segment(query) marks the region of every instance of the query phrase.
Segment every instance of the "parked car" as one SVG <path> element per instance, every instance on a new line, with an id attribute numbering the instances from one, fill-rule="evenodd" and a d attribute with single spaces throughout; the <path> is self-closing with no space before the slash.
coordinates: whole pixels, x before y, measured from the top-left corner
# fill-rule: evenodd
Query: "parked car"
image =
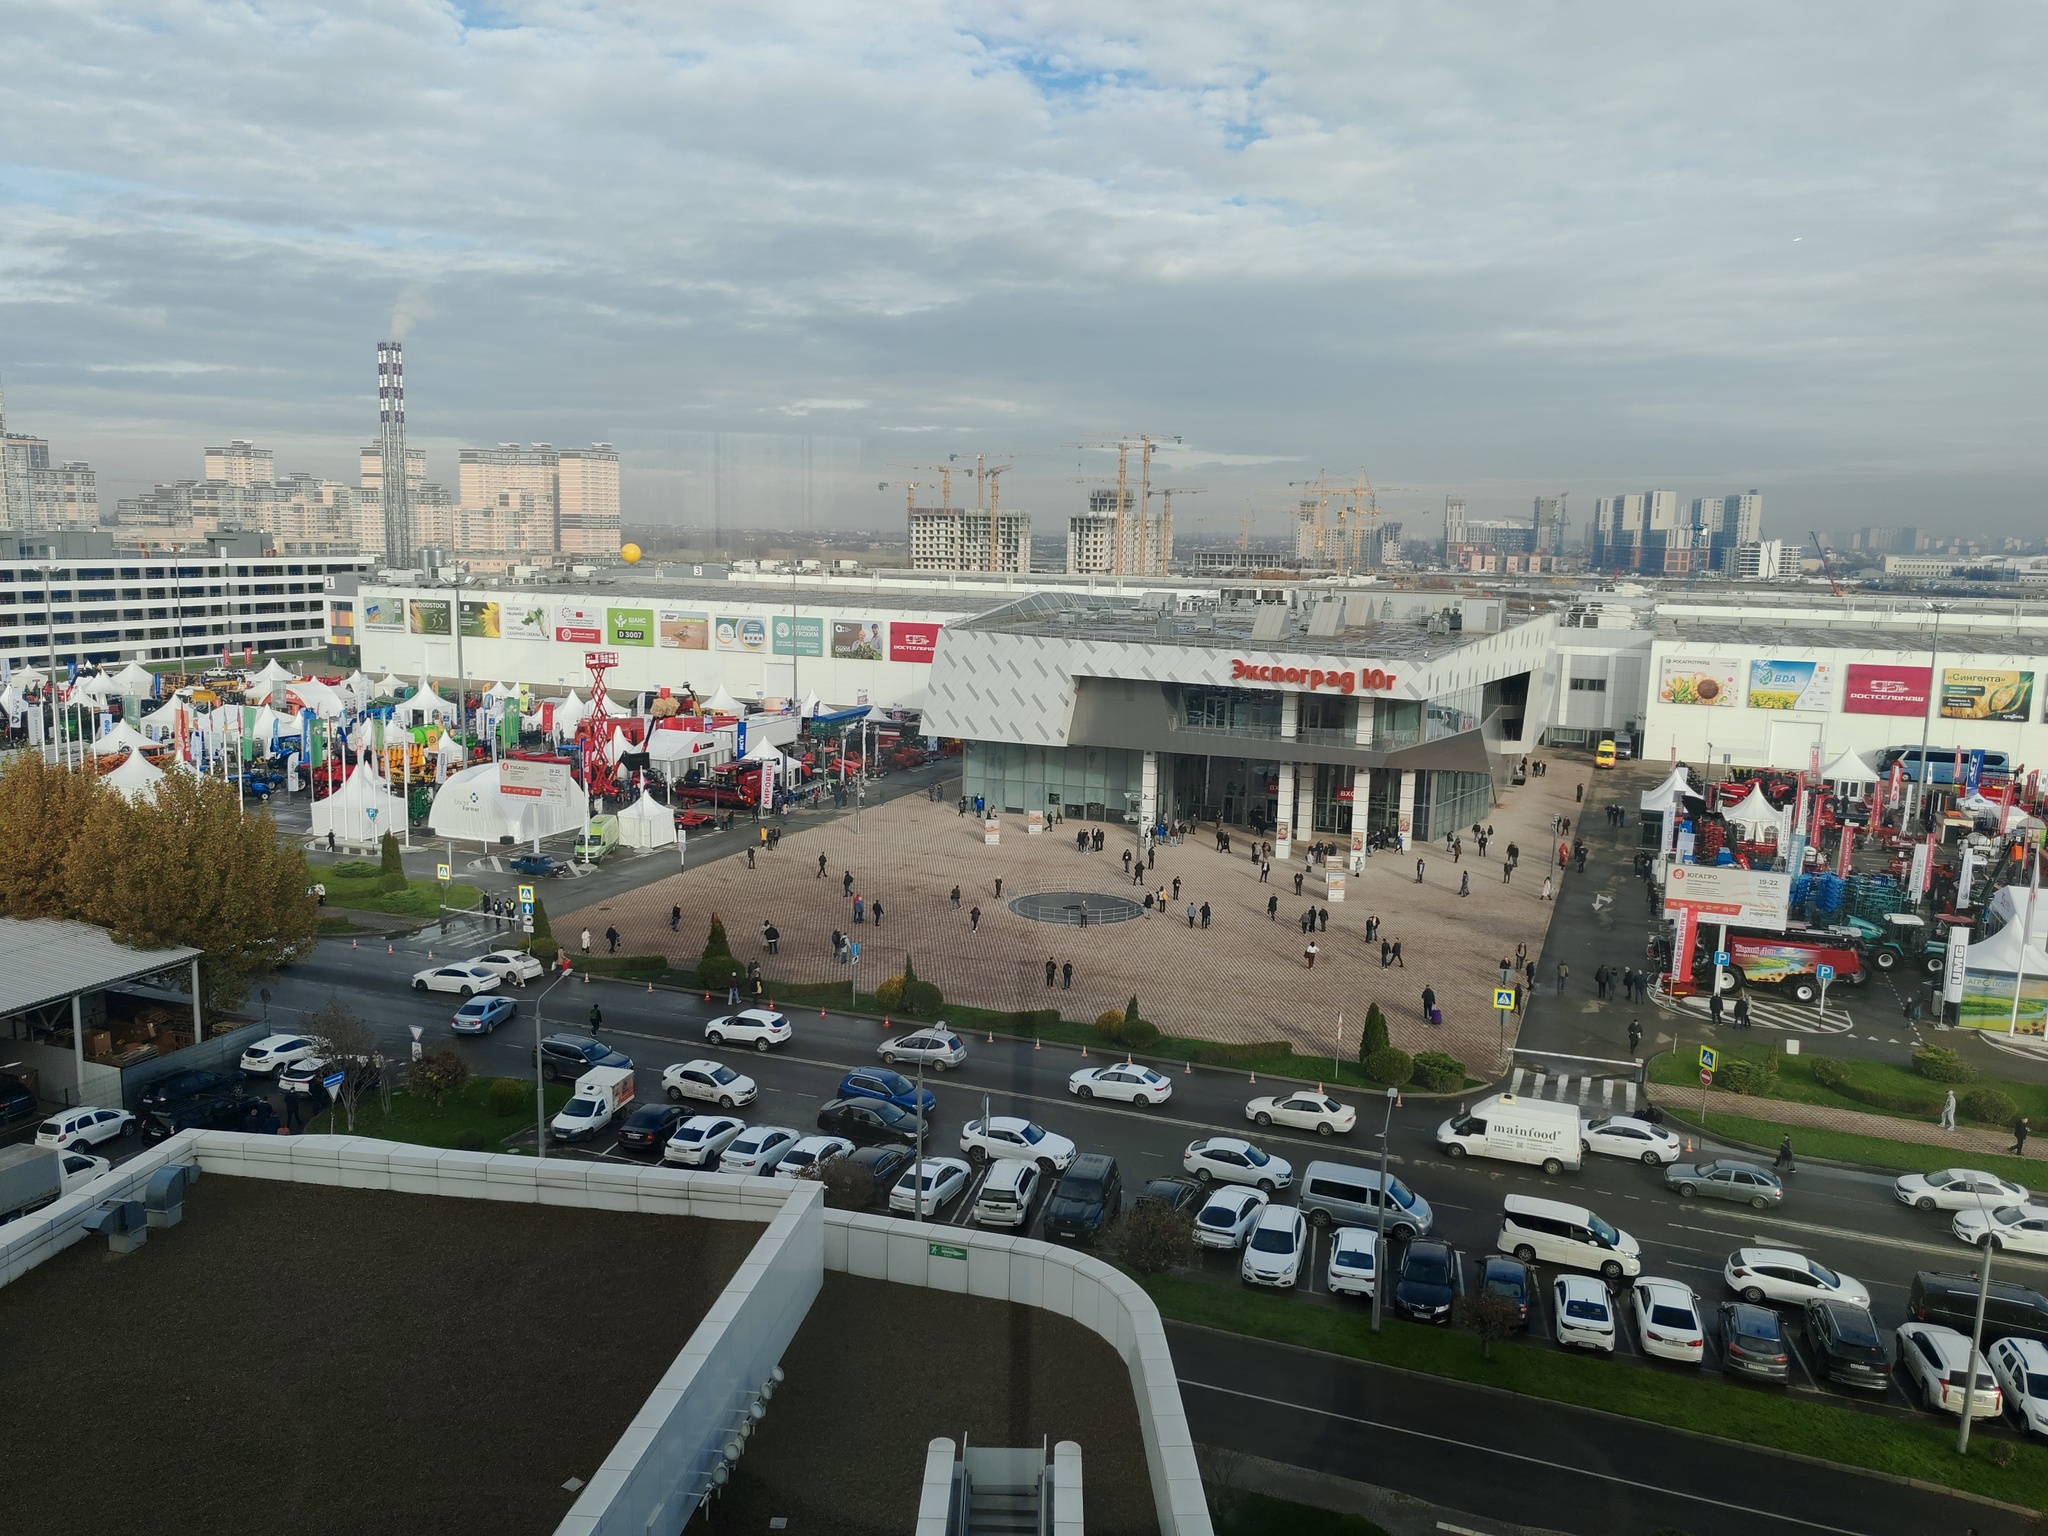
<path id="1" fill-rule="evenodd" d="M 1517 1194 L 1504 1196 L 1502 1227 L 1495 1246 L 1528 1263 L 1544 1262 L 1597 1271 L 1610 1283 L 1641 1272 L 1640 1246 L 1632 1235 L 1614 1227 L 1586 1207 Z"/>
<path id="2" fill-rule="evenodd" d="M 745 1122 L 735 1116 L 699 1114 L 688 1118 L 675 1128 L 663 1150 L 663 1163 L 685 1167 L 716 1167 L 726 1148 L 745 1128 Z"/>
<path id="3" fill-rule="evenodd" d="M 890 1211 L 906 1214 L 918 1212 L 928 1217 L 936 1214 L 964 1191 L 973 1171 L 965 1160 L 951 1157 L 926 1157 L 923 1161 L 906 1168 L 889 1192 Z"/>
<path id="4" fill-rule="evenodd" d="M 1907 1311 L 1914 1320 L 1938 1322 L 1963 1332 L 1974 1328 L 1979 1280 L 1975 1274 L 1918 1272 L 1909 1291 Z M 2016 1282 L 1993 1280 L 1987 1294 L 1982 1338 L 2023 1337 L 2048 1342 L 2048 1296 Z"/>
<path id="5" fill-rule="evenodd" d="M 1983 1171 L 1957 1168 L 1926 1173 L 1913 1173 L 1901 1176 L 1894 1183 L 1895 1198 L 1922 1211 L 1957 1211 L 2025 1204 L 2030 1200 L 2029 1192 L 2021 1186 Z"/>
<path id="6" fill-rule="evenodd" d="M 574 1082 L 590 1070 L 599 1066 L 632 1068 L 632 1061 L 625 1054 L 604 1045 L 593 1037 L 554 1034 L 540 1041 L 537 1063 L 546 1081 L 565 1079 Z"/>
<path id="7" fill-rule="evenodd" d="M 139 1127 L 135 1116 L 124 1110 L 88 1106 L 59 1112 L 39 1126 L 35 1138 L 36 1145 L 61 1149 L 89 1146 L 136 1134 Z"/>
<path id="8" fill-rule="evenodd" d="M 465 997 L 496 989 L 502 982 L 497 971 L 471 964 L 453 964 L 421 970 L 413 975 L 412 984 L 415 990 L 449 992 Z"/>
<path id="9" fill-rule="evenodd" d="M 1835 1296 L 1866 1308 L 1870 1303 L 1869 1290 L 1858 1280 L 1834 1271 L 1794 1251 L 1768 1248 L 1742 1248 L 1730 1253 L 1724 1267 L 1724 1281 L 1748 1303 L 1775 1302 L 1799 1306 L 1816 1296 Z"/>
<path id="10" fill-rule="evenodd" d="M 63 1194 L 68 1195 L 110 1170 L 113 1166 L 108 1158 L 74 1150 L 63 1152 L 60 1161 L 60 1175 Z"/>
<path id="11" fill-rule="evenodd" d="M 1820 1373 L 1836 1383 L 1884 1393 L 1889 1385 L 1889 1362 L 1881 1334 L 1865 1306 L 1834 1298 L 1816 1298 L 1806 1303 L 1802 1316 L 1806 1335 L 1815 1353 Z"/>
<path id="12" fill-rule="evenodd" d="M 873 1190 L 868 1203 L 870 1207 L 885 1205 L 889 1194 L 898 1179 L 914 1158 L 914 1153 L 907 1148 L 891 1145 L 873 1145 L 858 1148 L 846 1158 L 849 1165 L 866 1168 L 872 1178 Z"/>
<path id="13" fill-rule="evenodd" d="M 754 1080 L 715 1060 L 702 1058 L 671 1065 L 664 1070 L 662 1080 L 665 1092 L 672 1101 L 694 1099 L 712 1102 L 729 1109 L 752 1103 L 759 1093 Z"/>
<path id="14" fill-rule="evenodd" d="M 1160 1206 L 1175 1212 L 1192 1212 L 1203 1200 L 1207 1189 L 1198 1181 L 1186 1178 L 1157 1178 L 1147 1182 L 1133 1199 L 1133 1207 Z"/>
<path id="15" fill-rule="evenodd" d="M 776 1177 L 790 1179 L 811 1176 L 813 1169 L 822 1171 L 826 1164 L 855 1150 L 854 1143 L 845 1137 L 828 1135 L 814 1135 L 801 1138 L 783 1154 L 773 1171 Z"/>
<path id="16" fill-rule="evenodd" d="M 2016 1204 L 1988 1211 L 1958 1210 L 1952 1220 L 1952 1233 L 1959 1240 L 1974 1247 L 1989 1243 L 1994 1250 L 2007 1250 L 2032 1255 L 2048 1255 L 2048 1207 L 2031 1204 Z"/>
<path id="17" fill-rule="evenodd" d="M 1705 1354 L 1704 1333 L 1697 1295 L 1682 1282 L 1662 1277 L 1644 1276 L 1637 1279 L 1630 1293 L 1638 1337 L 1645 1354 L 1683 1364 L 1699 1365 Z"/>
<path id="18" fill-rule="evenodd" d="M 361 1075 L 359 1087 L 364 1091 L 374 1091 L 381 1087 L 381 1060 L 377 1058 L 329 1058 L 322 1056 L 300 1060 L 279 1073 L 277 1083 L 282 1092 L 315 1100 L 322 1104 L 329 1100 L 323 1081 L 332 1068 L 350 1069 L 365 1066 L 369 1069 Z"/>
<path id="19" fill-rule="evenodd" d="M 1587 1152 L 1632 1159 L 1649 1166 L 1674 1163 L 1683 1149 L 1681 1139 L 1662 1127 L 1628 1116 L 1604 1116 L 1586 1123 L 1582 1135 L 1583 1148 Z"/>
<path id="20" fill-rule="evenodd" d="M 1047 1202 L 1043 1219 L 1043 1232 L 1050 1239 L 1090 1240 L 1122 1211 L 1123 1198 L 1120 1170 L 1113 1157 L 1103 1154 L 1083 1154 L 1073 1158 Z"/>
<path id="21" fill-rule="evenodd" d="M 2003 1392 L 2007 1412 L 2026 1432 L 2037 1435 L 2048 1434 L 2048 1346 L 2031 1339 L 2008 1338 L 1992 1343 L 1985 1352 L 1993 1373 Z"/>
<path id="22" fill-rule="evenodd" d="M 550 856 L 539 854 L 525 854 L 508 861 L 511 872 L 534 879 L 561 877 L 568 873 L 567 864 Z"/>
<path id="23" fill-rule="evenodd" d="M 1308 1224 L 1297 1207 L 1268 1204 L 1255 1223 L 1242 1250 L 1240 1277 L 1243 1283 L 1290 1289 L 1296 1284 L 1308 1245 Z"/>
<path id="24" fill-rule="evenodd" d="M 588 1140 L 607 1128 L 633 1104 L 636 1096 L 636 1080 L 631 1068 L 600 1067 L 592 1069 L 577 1081 L 573 1095 L 549 1122 L 549 1134 L 554 1140 L 567 1141 Z"/>
<path id="25" fill-rule="evenodd" d="M 1298 1202 L 1311 1221 L 1321 1228 L 1333 1225 L 1380 1226 L 1381 1174 L 1375 1169 L 1323 1161 L 1310 1162 L 1302 1177 Z M 1384 1224 L 1388 1237 L 1402 1241 L 1431 1234 L 1434 1213 L 1427 1202 L 1391 1173 L 1386 1180 L 1387 1209 Z"/>
<path id="26" fill-rule="evenodd" d="M 533 954 L 522 950 L 505 949 L 492 951 L 466 962 L 472 968 L 486 970 L 498 976 L 501 981 L 521 986 L 544 975 L 547 970 Z"/>
<path id="27" fill-rule="evenodd" d="M 800 1139 L 798 1132 L 784 1126 L 749 1126 L 729 1144 L 720 1159 L 718 1171 L 729 1174 L 768 1176 L 780 1160 Z"/>
<path id="28" fill-rule="evenodd" d="M 959 1143 L 962 1151 L 975 1160 L 1002 1157 L 1027 1157 L 1036 1162 L 1048 1173 L 1063 1171 L 1072 1164 L 1078 1151 L 1075 1143 L 1026 1119 L 1010 1116 L 991 1116 L 985 1123 L 978 1119 L 968 1121 L 963 1128 Z"/>
<path id="29" fill-rule="evenodd" d="M 1998 1417 L 2004 1412 L 2003 1394 L 1998 1381 L 1980 1354 L 1972 1374 L 1972 1344 L 1965 1334 L 1938 1324 L 1907 1322 L 1896 1331 L 1898 1370 L 1902 1385 L 1918 1396 L 1930 1411 L 1960 1415 L 1967 1410 L 1973 1418 Z"/>
<path id="30" fill-rule="evenodd" d="M 470 997 L 451 1017 L 451 1029 L 458 1034 L 488 1034 L 515 1016 L 518 1007 L 511 999 L 501 996 Z"/>
<path id="31" fill-rule="evenodd" d="M 1666 1187 L 1685 1197 L 1699 1196 L 1740 1202 L 1759 1210 L 1782 1204 L 1783 1182 L 1773 1173 L 1753 1164 L 1733 1159 L 1720 1159 L 1702 1164 L 1674 1164 L 1666 1170 Z"/>
<path id="32" fill-rule="evenodd" d="M 1238 1137 L 1212 1136 L 1189 1143 L 1183 1154 L 1183 1167 L 1202 1181 L 1234 1182 L 1254 1185 L 1270 1195 L 1291 1185 L 1293 1181 L 1291 1164 Z"/>
<path id="33" fill-rule="evenodd" d="M 1197 1242 L 1202 1246 L 1234 1250 L 1240 1248 L 1269 1202 L 1266 1194 L 1250 1185 L 1219 1185 L 1212 1188 L 1207 1199 L 1199 1208 L 1194 1219 L 1194 1232 Z"/>
<path id="34" fill-rule="evenodd" d="M 787 1043 L 792 1037 L 792 1031 L 786 1016 L 779 1012 L 763 1009 L 747 1009 L 737 1013 L 712 1019 L 705 1027 L 705 1040 L 718 1046 L 729 1040 L 741 1044 L 751 1044 L 759 1051 L 767 1051 L 771 1046 Z"/>
<path id="35" fill-rule="evenodd" d="M 38 1102 L 36 1097 L 19 1078 L 10 1073 L 0 1072 L 0 1128 L 32 1117 L 37 1113 Z"/>
<path id="36" fill-rule="evenodd" d="M 1463 1294 L 1462 1255 L 1449 1244 L 1435 1239 L 1417 1239 L 1409 1243 L 1403 1253 L 1390 1300 L 1395 1313 L 1426 1323 L 1441 1325 L 1451 1322 L 1456 1299 Z"/>
<path id="37" fill-rule="evenodd" d="M 871 1098 L 894 1104 L 909 1111 L 930 1115 L 936 1108 L 936 1097 L 928 1088 L 921 1093 L 912 1080 L 889 1068 L 861 1068 L 846 1073 L 837 1088 L 837 1096 L 843 1098 Z"/>
<path id="38" fill-rule="evenodd" d="M 1614 1353 L 1616 1334 L 1611 1295 L 1603 1282 L 1583 1274 L 1560 1274 L 1553 1283 L 1553 1317 L 1555 1337 L 1560 1345 Z"/>
<path id="39" fill-rule="evenodd" d="M 1357 1227 L 1342 1227 L 1331 1233 L 1325 1286 L 1332 1295 L 1371 1296 L 1377 1283 L 1378 1265 L 1378 1236 L 1376 1230 Z"/>
<path id="40" fill-rule="evenodd" d="M 971 1219 L 982 1225 L 1020 1229 L 1029 1223 L 1031 1208 L 1045 1176 L 1035 1162 L 1018 1158 L 1003 1158 L 991 1162 L 971 1211 Z"/>
<path id="41" fill-rule="evenodd" d="M 859 1145 L 886 1143 L 915 1148 L 919 1139 L 920 1117 L 894 1104 L 875 1099 L 833 1099 L 822 1106 L 816 1118 L 817 1127 L 822 1131 L 845 1136 Z"/>
<path id="42" fill-rule="evenodd" d="M 239 1073 L 229 1073 L 198 1068 L 188 1068 L 170 1073 L 149 1083 L 140 1096 L 138 1103 L 144 1114 L 170 1107 L 186 1099 L 201 1095 L 238 1094 L 244 1090 L 245 1080 Z"/>
<path id="43" fill-rule="evenodd" d="M 1099 1098 L 1149 1105 L 1163 1104 L 1172 1096 L 1173 1086 L 1170 1078 L 1147 1066 L 1127 1062 L 1101 1067 L 1080 1069 L 1069 1076 L 1068 1090 L 1081 1099 Z"/>
<path id="44" fill-rule="evenodd" d="M 1484 1260 L 1479 1283 L 1482 1292 L 1499 1296 L 1513 1303 L 1519 1309 L 1520 1327 L 1527 1330 L 1537 1283 L 1533 1269 L 1518 1259 L 1494 1254 Z"/>
<path id="45" fill-rule="evenodd" d="M 274 1134 L 280 1124 L 276 1113 L 264 1099 L 228 1094 L 204 1094 L 182 1098 L 170 1105 L 145 1114 L 142 1136 L 152 1142 L 164 1140 L 184 1130 L 197 1128 L 236 1131 L 254 1134 Z"/>
<path id="46" fill-rule="evenodd" d="M 915 1064 L 920 1062 L 941 1070 L 957 1067 L 966 1060 L 967 1051 L 960 1037 L 944 1027 L 919 1030 L 907 1035 L 883 1042 L 876 1051 L 885 1065 L 894 1066 L 900 1061 Z"/>
<path id="47" fill-rule="evenodd" d="M 1299 1090 L 1283 1095 L 1255 1097 L 1245 1105 L 1245 1117 L 1263 1127 L 1278 1125 L 1313 1131 L 1324 1136 L 1350 1132 L 1356 1125 L 1356 1109 L 1320 1092 Z"/>
<path id="48" fill-rule="evenodd" d="M 320 1054 L 327 1048 L 325 1042 L 313 1036 L 292 1034 L 271 1034 L 252 1042 L 244 1051 L 239 1060 L 239 1069 L 246 1077 L 273 1076 L 282 1069 L 297 1062 Z"/>
<path id="49" fill-rule="evenodd" d="M 1776 1383 L 1788 1383 L 1790 1374 L 1790 1354 L 1779 1314 L 1770 1307 L 1743 1301 L 1721 1302 L 1718 1311 L 1724 1370 Z"/>

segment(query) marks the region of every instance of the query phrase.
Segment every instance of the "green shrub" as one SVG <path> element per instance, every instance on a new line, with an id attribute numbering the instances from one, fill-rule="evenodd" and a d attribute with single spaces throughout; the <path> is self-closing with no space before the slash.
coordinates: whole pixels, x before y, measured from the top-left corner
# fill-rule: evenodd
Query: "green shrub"
<path id="1" fill-rule="evenodd" d="M 533 913 L 534 930 L 532 936 L 533 951 L 538 955 L 545 947 L 554 945 L 550 922 L 543 901 L 536 892 Z"/>
<path id="2" fill-rule="evenodd" d="M 1122 1043 L 1129 1049 L 1141 1049 L 1156 1043 L 1161 1036 L 1160 1030 L 1149 1021 L 1125 1019 L 1122 1031 Z"/>
<path id="3" fill-rule="evenodd" d="M 887 978 L 877 986 L 875 997 L 877 1005 L 887 1012 L 897 1012 L 903 1009 L 905 983 L 904 978 L 899 975 Z"/>
<path id="4" fill-rule="evenodd" d="M 502 1078 L 493 1081 L 489 1090 L 487 1103 L 491 1113 L 502 1118 L 514 1117 L 534 1107 L 532 1096 L 528 1085 L 516 1079 Z"/>
<path id="5" fill-rule="evenodd" d="M 1232 1044 L 1182 1039 L 1178 1044 L 1188 1059 L 1203 1064 L 1252 1070 L 1285 1070 L 1284 1058 L 1293 1055 L 1292 1042 L 1275 1041 Z M 1277 1058 L 1283 1059 L 1279 1069 L 1270 1064 Z"/>
<path id="6" fill-rule="evenodd" d="M 458 1150 L 479 1151 L 486 1150 L 488 1143 L 483 1133 L 472 1128 L 460 1132 L 456 1139 L 456 1146 Z"/>
<path id="7" fill-rule="evenodd" d="M 1967 1083 L 1976 1081 L 1978 1074 L 1976 1070 L 1963 1061 L 1954 1049 L 1936 1046 L 1923 1046 L 1912 1053 L 1912 1068 L 1922 1076 L 1941 1083 Z"/>
<path id="8" fill-rule="evenodd" d="M 1111 1009 L 1098 1014 L 1094 1021 L 1094 1027 L 1098 1033 L 1113 1041 L 1121 1038 L 1125 1016 L 1122 1011 Z"/>
<path id="9" fill-rule="evenodd" d="M 918 977 L 911 957 L 906 954 L 904 971 L 899 979 L 901 983 L 899 1006 L 903 1012 L 922 1017 L 934 1017 L 943 1006 L 943 996 L 938 987 Z"/>
<path id="10" fill-rule="evenodd" d="M 1416 1086 L 1428 1092 L 1452 1092 L 1463 1088 L 1466 1073 L 1464 1064 L 1446 1053 L 1431 1051 L 1417 1054 L 1413 1060 L 1413 1080 Z"/>
<path id="11" fill-rule="evenodd" d="M 2001 1089 L 1975 1086 L 1958 1095 L 1958 1111 L 1960 1118 L 1981 1123 L 2002 1126 L 2010 1125 L 2020 1114 L 2017 1103 Z"/>
<path id="12" fill-rule="evenodd" d="M 1365 1072 L 1376 1081 L 1391 1087 L 1402 1087 L 1410 1080 L 1414 1064 L 1408 1053 L 1389 1046 L 1372 1054 L 1363 1064 Z"/>
<path id="13" fill-rule="evenodd" d="M 333 866 L 332 873 L 337 879 L 356 880 L 374 878 L 384 873 L 380 864 L 359 860 L 342 861 Z"/>
<path id="14" fill-rule="evenodd" d="M 386 876 L 395 875 L 402 877 L 404 873 L 400 846 L 397 837 L 388 831 L 381 836 L 379 843 L 379 872 Z"/>
<path id="15" fill-rule="evenodd" d="M 1714 1086 L 1738 1094 L 1759 1095 L 1768 1093 L 1775 1076 L 1774 1068 L 1768 1063 L 1735 1058 L 1731 1058 L 1721 1064 L 1715 1075 Z"/>
<path id="16" fill-rule="evenodd" d="M 714 911 L 711 915 L 706 941 L 696 969 L 696 984 L 707 989 L 724 989 L 745 976 L 745 967 L 733 957 L 725 927 L 719 914 Z"/>
<path id="17" fill-rule="evenodd" d="M 1940 1100 L 1923 1095 L 1909 1094 L 1876 1088 L 1856 1082 L 1847 1063 L 1825 1057 L 1811 1058 L 1813 1075 L 1816 1082 L 1841 1096 L 1879 1108 L 1907 1114 L 1931 1113 L 1939 1108 Z"/>
<path id="18" fill-rule="evenodd" d="M 1020 1033 L 1034 1034 L 1061 1024 L 1061 1016 L 1057 1009 L 1039 1009 L 1014 1012 L 1005 1016 L 1005 1027 Z"/>
<path id="19" fill-rule="evenodd" d="M 1389 1048 L 1391 1042 L 1384 1016 L 1375 1002 L 1369 1006 L 1363 1025 L 1358 1059 L 1362 1065 L 1375 1053 Z"/>

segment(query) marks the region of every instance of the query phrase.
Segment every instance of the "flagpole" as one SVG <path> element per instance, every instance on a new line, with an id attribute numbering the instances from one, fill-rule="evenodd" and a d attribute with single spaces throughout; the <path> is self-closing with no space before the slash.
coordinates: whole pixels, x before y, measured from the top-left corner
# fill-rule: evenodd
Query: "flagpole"
<path id="1" fill-rule="evenodd" d="M 2023 920 L 2012 1005 L 2008 1031 L 2009 1039 L 2016 1036 L 2018 1014 L 2036 901 L 2039 894 L 2041 854 L 2040 846 L 2036 842 L 2028 899 Z"/>

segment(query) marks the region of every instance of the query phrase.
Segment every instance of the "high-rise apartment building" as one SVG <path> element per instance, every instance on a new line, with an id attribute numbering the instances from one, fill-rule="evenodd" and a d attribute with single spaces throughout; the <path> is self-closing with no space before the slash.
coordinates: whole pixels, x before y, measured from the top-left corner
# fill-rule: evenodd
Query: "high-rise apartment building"
<path id="1" fill-rule="evenodd" d="M 601 442 L 584 449 L 562 449 L 558 463 L 558 552 L 573 558 L 616 557 L 622 545 L 619 456 L 611 444 Z"/>
<path id="2" fill-rule="evenodd" d="M 1461 545 L 1467 542 L 1467 509 L 1464 497 L 1446 497 L 1444 518 L 1445 530 L 1445 542 L 1447 546 Z"/>
<path id="3" fill-rule="evenodd" d="M 1030 570 L 1030 520 L 1028 512 L 1005 508 L 992 513 L 986 509 L 945 507 L 913 507 L 908 510 L 910 569 L 917 570 L 1024 574 Z M 991 546 L 991 516 L 995 521 Z"/>
<path id="4" fill-rule="evenodd" d="M 1564 496 L 1539 496 L 1534 498 L 1533 517 L 1533 552 L 1552 556 L 1561 555 L 1564 547 L 1566 513 Z"/>
<path id="5" fill-rule="evenodd" d="M 249 441 L 237 439 L 224 446 L 210 446 L 204 449 L 204 478 L 241 486 L 272 483 L 275 479 L 273 450 L 258 447 Z"/>
<path id="6" fill-rule="evenodd" d="M 99 524 L 99 507 L 95 472 L 84 461 L 52 462 L 48 440 L 5 431 L 4 398 L 0 398 L 0 529 L 32 532 L 68 528 L 93 528 Z"/>
<path id="7" fill-rule="evenodd" d="M 616 557 L 622 538 L 619 455 L 612 445 L 600 442 L 587 448 L 558 450 L 544 443 L 524 447 L 510 443 L 487 449 L 464 449 L 460 451 L 458 519 L 463 530 L 454 541 L 459 552 L 473 556 L 499 554 L 529 563 L 560 555 L 573 560 Z"/>

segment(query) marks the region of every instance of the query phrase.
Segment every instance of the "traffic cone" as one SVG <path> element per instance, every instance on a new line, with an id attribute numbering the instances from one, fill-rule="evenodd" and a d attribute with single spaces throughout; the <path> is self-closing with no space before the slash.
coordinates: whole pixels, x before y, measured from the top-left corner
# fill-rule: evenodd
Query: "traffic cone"
<path id="1" fill-rule="evenodd" d="M 647 994 L 652 995 L 654 990 L 650 981 L 646 988 Z"/>
<path id="2" fill-rule="evenodd" d="M 820 1020 L 824 1020 L 827 1016 L 826 1010 L 821 1007 L 819 1015 Z"/>
<path id="3" fill-rule="evenodd" d="M 1191 1060 L 1184 1063 L 1184 1075 L 1192 1075 L 1192 1064 Z"/>
<path id="4" fill-rule="evenodd" d="M 1250 1084 L 1254 1086 L 1256 1085 L 1256 1076 L 1255 1072 L 1252 1072 L 1249 1077 Z"/>
<path id="5" fill-rule="evenodd" d="M 992 1044 L 993 1042 L 993 1033 L 991 1028 L 987 1035 L 987 1043 Z"/>
<path id="6" fill-rule="evenodd" d="M 1087 1047 L 1083 1045 L 1081 1052 L 1082 1059 L 1088 1059 L 1088 1052 Z"/>
<path id="7" fill-rule="evenodd" d="M 709 1004 L 711 1001 L 711 995 L 709 991 L 706 991 L 703 995 L 703 999 L 704 1003 Z"/>
<path id="8" fill-rule="evenodd" d="M 1133 1064 L 1132 1054 L 1127 1049 L 1126 1063 L 1127 1067 Z"/>
<path id="9" fill-rule="evenodd" d="M 359 941 L 352 939 L 351 944 L 352 950 L 359 948 Z"/>
<path id="10" fill-rule="evenodd" d="M 885 1016 L 882 1022 L 882 1026 L 885 1032 L 891 1027 L 889 1018 Z"/>
<path id="11" fill-rule="evenodd" d="M 427 954 L 428 959 L 432 962 L 435 958 L 432 950 L 430 949 Z"/>
<path id="12" fill-rule="evenodd" d="M 389 943 L 387 943 L 387 955 L 395 954 L 395 948 Z"/>

